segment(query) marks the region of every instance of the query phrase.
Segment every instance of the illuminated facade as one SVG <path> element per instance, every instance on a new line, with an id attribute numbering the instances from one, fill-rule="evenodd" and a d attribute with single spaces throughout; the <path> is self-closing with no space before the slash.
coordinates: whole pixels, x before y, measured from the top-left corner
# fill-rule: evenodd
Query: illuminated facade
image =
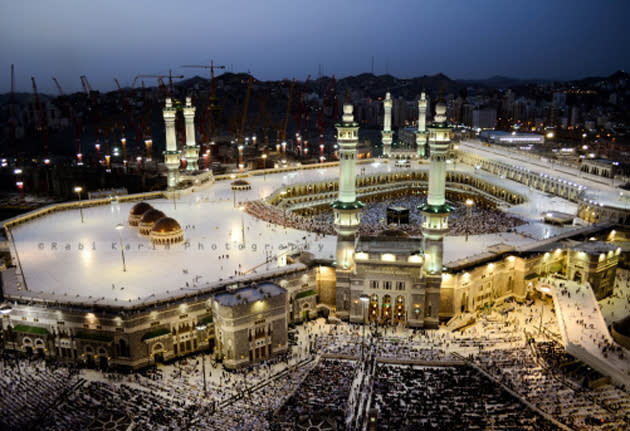
<path id="1" fill-rule="evenodd" d="M 168 171 L 167 176 L 167 185 L 170 190 L 174 189 L 178 182 L 178 170 L 180 165 L 181 153 L 177 150 L 176 139 L 175 126 L 176 108 L 173 106 L 171 98 L 166 98 L 165 107 L 163 110 L 163 116 L 165 124 L 166 149 L 164 152 L 164 160 Z"/>
<path id="2" fill-rule="evenodd" d="M 343 302 L 348 300 L 350 292 L 349 278 L 352 272 L 354 263 L 354 248 L 355 236 L 360 224 L 360 212 L 364 205 L 356 199 L 356 149 L 358 141 L 358 123 L 354 122 L 353 106 L 349 104 L 344 104 L 342 122 L 336 125 L 339 150 L 339 188 L 338 199 L 330 205 L 334 212 L 334 227 L 337 234 L 336 260 L 337 274 L 337 301 Z"/>
<path id="3" fill-rule="evenodd" d="M 393 141 L 393 133 L 391 127 L 391 122 L 392 110 L 393 102 L 391 98 L 391 95 L 388 91 L 385 98 L 383 102 L 384 110 L 384 118 L 382 135 L 383 151 L 383 156 L 388 157 L 391 152 L 391 145 Z"/>
<path id="4" fill-rule="evenodd" d="M 426 97 L 425 92 L 421 92 L 421 97 L 418 101 L 418 126 L 416 134 L 416 139 L 417 153 L 418 157 L 426 157 L 426 146 L 428 135 L 426 128 L 426 119 L 427 101 Z"/>
<path id="5" fill-rule="evenodd" d="M 446 171 L 446 161 L 450 140 L 450 130 L 446 118 L 446 105 L 438 102 L 433 124 L 429 127 L 430 164 L 428 191 L 426 203 L 418 208 L 422 214 L 422 231 L 424 239 L 424 248 L 425 258 L 423 268 L 423 276 L 426 281 L 424 287 L 425 291 L 418 294 L 412 301 L 419 303 L 422 298 L 426 298 L 425 307 L 422 311 L 424 326 L 435 327 L 439 324 L 440 290 L 442 276 L 443 246 L 443 239 L 448 231 L 448 216 L 452 209 L 446 202 L 445 195 Z"/>
<path id="6" fill-rule="evenodd" d="M 197 171 L 199 168 L 198 163 L 200 147 L 196 143 L 194 120 L 196 107 L 192 106 L 191 97 L 186 97 L 186 103 L 183 109 L 183 114 L 185 119 L 186 133 L 186 145 L 184 149 L 184 155 L 186 162 L 186 171 Z"/>

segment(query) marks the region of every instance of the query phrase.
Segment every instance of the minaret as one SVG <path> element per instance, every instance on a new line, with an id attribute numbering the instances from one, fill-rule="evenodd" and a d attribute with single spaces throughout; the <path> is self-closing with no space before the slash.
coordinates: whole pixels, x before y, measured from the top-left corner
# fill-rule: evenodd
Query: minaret
<path id="1" fill-rule="evenodd" d="M 433 122 L 429 129 L 430 166 L 429 181 L 426 203 L 417 208 L 422 212 L 422 231 L 424 238 L 424 250 L 425 258 L 423 266 L 423 274 L 425 281 L 425 293 L 423 313 L 424 327 L 434 328 L 439 325 L 440 291 L 442 273 L 443 239 L 448 230 L 448 216 L 452 209 L 446 202 L 445 197 L 446 167 L 446 159 L 450 138 L 450 129 L 446 120 L 446 106 L 441 102 L 436 105 L 436 114 Z"/>
<path id="2" fill-rule="evenodd" d="M 165 122 L 166 136 L 166 149 L 164 152 L 164 156 L 165 164 L 168 170 L 167 179 L 167 186 L 169 190 L 173 189 L 177 184 L 178 180 L 177 176 L 181 157 L 180 152 L 177 151 L 176 143 L 175 126 L 176 108 L 173 107 L 171 98 L 166 98 L 165 107 L 163 110 L 163 117 Z"/>
<path id="3" fill-rule="evenodd" d="M 341 317 L 348 316 L 350 297 L 350 276 L 354 268 L 354 240 L 360 224 L 360 212 L 364 205 L 356 199 L 356 149 L 358 141 L 358 123 L 354 122 L 352 104 L 344 104 L 342 122 L 336 125 L 340 164 L 339 189 L 338 200 L 330 204 L 334 211 L 334 227 L 337 233 L 336 268 L 336 290 L 337 314 Z"/>
<path id="4" fill-rule="evenodd" d="M 186 97 L 186 103 L 183 109 L 183 114 L 185 119 L 186 131 L 186 145 L 184 149 L 184 153 L 186 161 L 186 171 L 196 171 L 199 169 L 198 164 L 200 146 L 196 145 L 194 121 L 196 107 L 192 106 L 190 97 Z"/>
<path id="5" fill-rule="evenodd" d="M 391 150 L 391 145 L 393 140 L 392 136 L 393 134 L 391 128 L 391 115 L 393 103 L 391 98 L 391 94 L 387 91 L 386 96 L 383 102 L 384 108 L 384 124 L 382 134 L 383 152 L 383 156 L 387 157 L 390 156 Z"/>
<path id="6" fill-rule="evenodd" d="M 418 157 L 424 158 L 426 155 L 426 150 L 425 148 L 428 136 L 428 132 L 426 130 L 426 118 L 427 102 L 425 92 L 421 92 L 421 97 L 418 101 L 418 110 L 419 114 L 418 119 L 418 126 L 416 136 L 417 153 Z"/>

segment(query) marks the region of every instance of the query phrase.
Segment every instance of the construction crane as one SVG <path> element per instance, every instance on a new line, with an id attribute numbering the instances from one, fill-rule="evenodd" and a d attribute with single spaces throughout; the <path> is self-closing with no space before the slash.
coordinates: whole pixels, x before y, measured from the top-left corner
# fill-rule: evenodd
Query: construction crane
<path id="1" fill-rule="evenodd" d="M 173 85 L 172 81 L 174 78 L 181 79 L 185 77 L 182 75 L 172 75 L 172 73 L 169 69 L 169 75 L 159 74 L 137 75 L 134 79 L 131 85 L 131 88 L 134 88 L 136 83 L 138 79 L 151 78 L 157 78 L 160 83 L 167 87 L 162 78 L 169 78 L 169 83 L 168 89 L 172 95 Z"/>
<path id="2" fill-rule="evenodd" d="M 118 91 L 123 102 L 123 109 L 129 123 L 129 124 L 133 124 L 133 116 L 131 112 L 129 100 L 124 90 L 121 86 L 118 80 L 114 78 Z M 123 152 L 122 159 L 123 157 L 123 164 L 126 168 L 127 159 L 126 140 L 126 133 L 125 120 L 121 118 L 119 128 L 121 135 L 121 140 Z"/>
<path id="3" fill-rule="evenodd" d="M 295 79 L 293 79 L 290 85 L 285 118 L 281 126 L 281 141 L 285 147 L 286 145 L 286 137 L 289 119 L 293 97 L 295 83 Z"/>
<path id="4" fill-rule="evenodd" d="M 186 68 L 198 68 L 209 69 L 211 74 L 210 90 L 209 94 L 209 98 L 215 96 L 215 79 L 214 70 L 217 69 L 221 70 L 222 69 L 226 69 L 226 65 L 214 65 L 213 61 L 212 59 L 209 66 L 205 65 L 184 65 L 179 67 Z"/>
<path id="5" fill-rule="evenodd" d="M 212 59 L 209 65 L 184 65 L 179 67 L 186 68 L 196 68 L 209 69 L 211 77 L 210 84 L 210 88 L 208 92 L 208 104 L 203 117 L 203 127 L 198 127 L 202 132 L 204 144 L 207 146 L 214 137 L 216 130 L 216 124 L 218 113 L 220 109 L 217 102 L 218 100 L 216 96 L 215 69 L 220 70 L 226 69 L 226 65 L 215 65 Z M 202 153 L 205 153 L 205 149 L 202 145 Z M 206 130 L 206 126 L 207 124 L 207 132 Z"/>
<path id="6" fill-rule="evenodd" d="M 243 137 L 246 119 L 247 117 L 248 108 L 252 85 L 253 83 L 253 77 L 249 75 L 247 90 L 243 108 L 239 130 L 238 129 L 237 141 L 239 145 L 243 144 Z"/>
<path id="7" fill-rule="evenodd" d="M 15 116 L 15 96 L 14 73 L 14 64 L 11 64 L 11 89 L 9 107 L 9 121 L 8 121 L 10 128 L 11 146 L 12 146 L 11 150 L 17 153 L 16 138 L 16 124 L 17 122 Z"/>
<path id="8" fill-rule="evenodd" d="M 79 154 L 81 154 L 80 141 L 81 127 L 79 121 L 69 100 L 66 100 L 66 107 L 72 123 L 74 129 L 75 135 L 75 141 L 77 152 L 77 156 L 79 160 L 80 158 Z M 60 84 L 56 78 L 52 76 L 52 80 L 53 80 L 58 90 L 60 96 L 66 96 Z"/>
<path id="9" fill-rule="evenodd" d="M 310 79 L 310 73 L 306 79 L 304 84 L 301 89 L 299 97 L 297 99 L 297 108 L 295 112 L 294 120 L 296 129 L 296 136 L 298 143 L 298 148 L 300 157 L 304 151 L 305 155 L 307 151 L 307 141 L 302 133 L 302 121 L 305 116 L 304 95 L 307 89 Z M 304 146 L 302 146 L 302 141 L 304 142 Z"/>
<path id="10" fill-rule="evenodd" d="M 31 77 L 34 95 L 35 99 L 36 109 L 38 111 L 40 123 L 40 128 L 42 135 L 42 139 L 44 155 L 46 158 L 48 155 L 48 133 L 46 121 L 46 114 L 41 105 L 37 89 L 35 78 Z"/>
<path id="11" fill-rule="evenodd" d="M 333 109 L 333 120 L 336 120 L 337 111 L 336 88 L 336 83 L 334 75 L 332 75 L 324 96 L 324 100 L 320 111 L 318 116 L 317 123 L 319 129 L 320 145 L 320 162 L 324 162 L 324 150 L 325 144 L 324 140 L 325 124 L 325 113 L 332 98 L 335 107 Z"/>
<path id="12" fill-rule="evenodd" d="M 80 78 L 83 90 L 87 98 L 90 105 L 89 108 L 92 112 L 91 120 L 94 124 L 95 142 L 95 148 L 97 155 L 97 159 L 101 158 L 100 157 L 100 134 L 103 130 L 101 126 L 102 118 L 101 112 L 96 99 L 95 93 L 85 75 L 81 75 Z"/>
<path id="13" fill-rule="evenodd" d="M 52 79 L 54 82 L 57 88 L 59 93 L 60 93 L 60 96 L 64 96 L 65 95 L 61 86 L 55 77 L 52 77 Z"/>

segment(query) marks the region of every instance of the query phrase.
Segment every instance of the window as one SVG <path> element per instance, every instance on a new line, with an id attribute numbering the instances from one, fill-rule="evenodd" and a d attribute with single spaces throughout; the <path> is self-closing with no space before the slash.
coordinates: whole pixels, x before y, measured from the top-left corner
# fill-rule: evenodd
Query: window
<path id="1" fill-rule="evenodd" d="M 396 290 L 405 290 L 405 282 L 403 281 L 400 281 L 396 282 Z"/>
<path id="2" fill-rule="evenodd" d="M 384 281 L 383 286 L 384 289 L 387 290 L 391 290 L 391 283 L 392 285 L 391 281 Z"/>
<path id="3" fill-rule="evenodd" d="M 370 288 L 373 289 L 378 289 L 379 287 L 379 281 L 377 280 L 371 280 L 370 283 Z"/>

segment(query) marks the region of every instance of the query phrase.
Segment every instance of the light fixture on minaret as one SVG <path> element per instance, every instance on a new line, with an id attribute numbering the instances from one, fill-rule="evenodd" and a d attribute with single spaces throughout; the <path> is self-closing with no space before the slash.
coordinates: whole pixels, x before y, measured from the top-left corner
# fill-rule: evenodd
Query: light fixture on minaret
<path id="1" fill-rule="evenodd" d="M 453 208 L 445 202 L 446 164 L 447 152 L 450 140 L 450 128 L 446 119 L 446 106 L 441 102 L 436 105 L 436 113 L 433 122 L 429 128 L 430 167 L 427 200 L 425 204 L 418 207 L 422 214 L 422 223 L 421 227 L 424 239 L 424 246 L 425 260 L 423 266 L 423 274 L 425 283 L 424 327 L 437 327 L 439 323 L 440 289 L 442 277 L 443 239 L 448 231 L 448 217 Z"/>
<path id="2" fill-rule="evenodd" d="M 391 153 L 391 146 L 393 139 L 393 133 L 391 129 L 391 115 L 393 103 L 391 98 L 391 94 L 387 91 L 386 96 L 383 102 L 384 108 L 384 116 L 382 136 L 383 150 L 383 157 L 389 157 Z"/>
<path id="3" fill-rule="evenodd" d="M 180 163 L 181 155 L 179 151 L 177 151 L 176 141 L 175 126 L 176 108 L 173 106 L 171 98 L 166 98 L 165 107 L 163 110 L 163 116 L 165 124 L 166 134 L 166 149 L 164 152 L 164 160 L 168 171 L 167 174 L 167 186 L 169 190 L 174 189 L 177 184 L 178 179 L 177 176 Z"/>
<path id="4" fill-rule="evenodd" d="M 418 119 L 418 126 L 416 134 L 416 139 L 417 153 L 418 157 L 424 158 L 426 155 L 426 144 L 428 136 L 428 133 L 426 129 L 426 119 L 427 101 L 424 90 L 421 94 L 421 97 L 418 101 L 418 110 L 419 114 Z"/>
<path id="5" fill-rule="evenodd" d="M 183 114 L 185 119 L 186 133 L 186 144 L 184 150 L 184 155 L 187 162 L 186 167 L 186 171 L 195 171 L 199 170 L 198 163 L 200 146 L 196 144 L 194 121 L 195 112 L 196 108 L 192 105 L 190 97 L 186 97 L 186 103 L 183 109 Z"/>

